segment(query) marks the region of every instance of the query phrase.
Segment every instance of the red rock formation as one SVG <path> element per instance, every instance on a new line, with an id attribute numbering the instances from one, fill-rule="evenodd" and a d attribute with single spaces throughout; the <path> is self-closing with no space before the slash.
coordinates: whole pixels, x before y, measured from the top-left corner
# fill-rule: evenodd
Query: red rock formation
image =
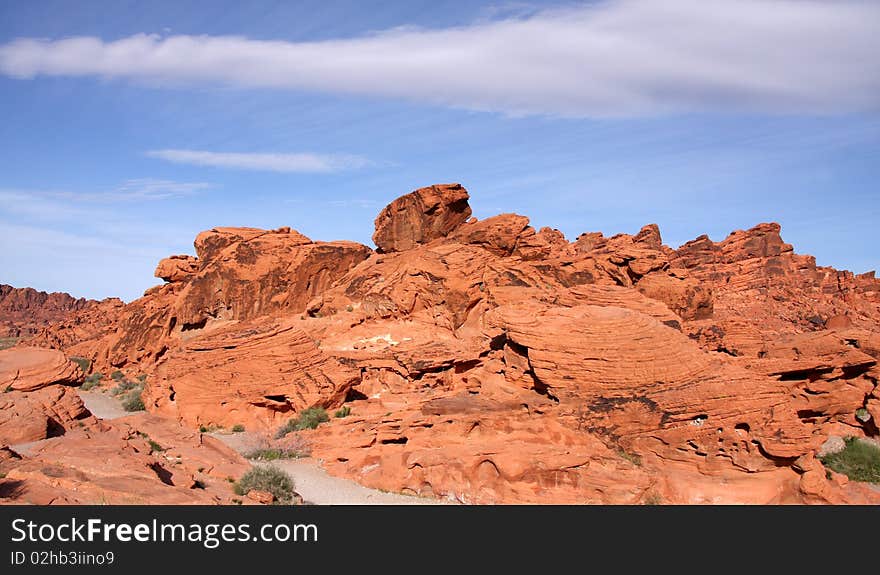
<path id="1" fill-rule="evenodd" d="M 81 298 L 74 298 L 66 293 L 48 293 L 35 290 L 31 288 L 15 288 L 8 285 L 0 284 L 0 337 L 25 337 L 35 334 L 41 329 L 53 323 L 63 320 L 70 315 L 98 304 L 98 302 Z"/>
<path id="2" fill-rule="evenodd" d="M 471 216 L 471 210 L 467 201 L 469 196 L 466 190 L 459 184 L 444 184 L 419 189 L 397 199 L 387 206 L 376 219 L 373 240 L 380 252 L 404 251 L 418 245 L 447 235 Z"/>
<path id="3" fill-rule="evenodd" d="M 9 445 L 33 441 L 64 434 L 68 430 L 92 419 L 72 387 L 82 381 L 83 374 L 77 364 L 70 361 L 60 351 L 38 348 L 18 347 L 0 351 L 0 445 Z"/>
<path id="4" fill-rule="evenodd" d="M 180 282 L 185 281 L 192 277 L 198 270 L 198 259 L 194 257 L 186 255 L 175 255 L 160 261 L 155 271 L 155 276 L 162 279 L 167 282 Z"/>
<path id="5" fill-rule="evenodd" d="M 13 391 L 0 394 L 0 445 L 12 445 L 39 440 L 64 434 L 90 418 L 90 413 L 84 406 L 73 388 L 55 385 L 30 392 Z"/>
<path id="6" fill-rule="evenodd" d="M 721 242 L 715 243 L 704 235 L 684 245 L 670 257 L 670 266 L 675 272 L 684 271 L 713 290 L 714 303 L 712 315 L 688 326 L 688 333 L 706 348 L 736 355 L 759 356 L 781 335 L 793 335 L 842 325 L 851 325 L 874 332 L 880 331 L 880 284 L 871 273 L 856 276 L 850 272 L 817 266 L 813 257 L 795 254 L 791 246 L 781 240 L 779 224 L 759 224 L 748 231 L 737 231 Z"/>
<path id="7" fill-rule="evenodd" d="M 96 369 L 109 370 L 140 363 L 151 364 L 179 343 L 232 322 L 302 311 L 307 301 L 326 288 L 372 252 L 368 247 L 352 242 L 314 242 L 287 227 L 269 231 L 250 228 L 218 228 L 199 234 L 194 244 L 199 258 L 188 256 L 173 256 L 160 262 L 155 274 L 168 282 L 148 290 L 143 297 L 114 310 L 109 321 L 96 323 L 100 328 L 84 334 L 62 323 L 52 326 L 37 339 L 45 345 L 61 348 L 94 360 Z"/>
<path id="8" fill-rule="evenodd" d="M 219 441 L 209 436 L 183 429 L 171 421 L 146 414 L 140 414 L 107 422 L 98 422 L 45 442 L 21 456 L 10 450 L 0 455 L 0 468 L 6 477 L 0 480 L 0 503 L 33 504 L 92 504 L 230 504 L 235 497 L 229 478 L 237 479 L 251 467 L 243 458 Z"/>
<path id="9" fill-rule="evenodd" d="M 340 404 L 360 374 L 322 353 L 311 338 L 290 323 L 249 321 L 230 325 L 186 341 L 164 358 L 151 381 L 145 400 L 155 412 L 179 418 L 192 426 L 221 426 L 230 428 L 237 424 L 246 424 L 249 429 L 280 426 L 292 413 L 314 406 Z"/>
<path id="10" fill-rule="evenodd" d="M 116 323 L 125 304 L 121 300 L 114 298 L 108 298 L 71 313 L 63 319 L 46 327 L 41 328 L 36 334 L 21 341 L 19 345 L 44 347 L 63 350 L 69 355 L 75 357 L 94 357 L 96 341 L 110 333 L 116 329 Z"/>
<path id="11" fill-rule="evenodd" d="M 307 407 L 349 405 L 353 413 L 306 432 L 328 469 L 371 486 L 472 502 L 731 503 L 878 502 L 877 492 L 824 471 L 814 455 L 829 436 L 878 434 L 880 338 L 880 281 L 816 266 L 811 257 L 795 255 L 774 224 L 764 224 L 715 244 L 704 236 L 675 250 L 663 244 L 657 225 L 645 226 L 637 235 L 586 233 L 569 243 L 556 229 L 533 230 L 526 217 L 510 214 L 469 221 L 468 193 L 457 184 L 420 189 L 389 204 L 376 220 L 376 252 L 349 242 L 318 243 L 292 231 L 220 228 L 198 235 L 197 258 L 177 256 L 160 262 L 156 275 L 169 281 L 121 310 L 115 331 L 91 342 L 98 364 L 148 372 L 147 409 L 193 425 L 244 425 L 258 429 L 277 426 Z"/>

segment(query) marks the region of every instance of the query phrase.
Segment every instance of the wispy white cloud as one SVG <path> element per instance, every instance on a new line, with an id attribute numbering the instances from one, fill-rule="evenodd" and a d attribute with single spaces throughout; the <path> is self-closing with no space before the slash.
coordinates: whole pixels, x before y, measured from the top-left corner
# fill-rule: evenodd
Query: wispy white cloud
<path id="1" fill-rule="evenodd" d="M 105 192 L 89 192 L 85 193 L 65 191 L 44 192 L 45 195 L 59 199 L 72 201 L 105 202 L 152 200 L 159 200 L 191 195 L 212 188 L 211 184 L 204 182 L 181 182 L 159 179 L 144 178 L 127 180 L 115 188 Z"/>
<path id="2" fill-rule="evenodd" d="M 12 189 L 0 188 L 0 199 L 3 199 L 5 207 L 13 207 L 27 204 L 29 202 L 43 202 L 55 200 L 72 204 L 87 203 L 109 203 L 150 200 L 160 200 L 192 195 L 201 191 L 213 188 L 212 184 L 204 182 L 181 182 L 159 179 L 144 178 L 127 180 L 111 190 L 92 192 L 83 192 L 64 190 L 44 190 Z"/>
<path id="3" fill-rule="evenodd" d="M 236 86 L 326 91 L 401 98 L 466 109 L 498 111 L 509 114 L 545 114 L 563 116 L 621 116 L 700 111 L 833 112 L 876 110 L 880 107 L 880 3 L 861 0 L 610 0 L 477 22 L 469 26 L 441 29 L 397 28 L 362 37 L 315 42 L 259 41 L 235 36 L 137 35 L 113 41 L 88 36 L 54 40 L 21 38 L 0 46 L 0 73 L 26 79 L 41 75 L 131 78 L 175 85 L 214 83 Z M 230 155 L 222 162 L 242 166 L 323 166 L 322 162 L 309 157 L 247 158 Z M 202 161 L 221 162 L 217 156 L 205 156 Z"/>
<path id="4" fill-rule="evenodd" d="M 216 167 L 261 171 L 313 173 L 326 173 L 360 168 L 370 165 L 369 160 L 360 156 L 348 155 L 301 153 L 235 153 L 177 149 L 149 150 L 148 156 L 177 163 Z"/>

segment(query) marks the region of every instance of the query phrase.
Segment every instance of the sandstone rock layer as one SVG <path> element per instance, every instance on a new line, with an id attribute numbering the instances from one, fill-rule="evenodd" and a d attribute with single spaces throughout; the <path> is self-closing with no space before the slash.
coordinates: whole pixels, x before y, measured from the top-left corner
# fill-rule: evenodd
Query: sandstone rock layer
<path id="1" fill-rule="evenodd" d="M 826 471 L 815 456 L 830 437 L 877 437 L 880 406 L 880 284 L 871 273 L 859 275 L 820 266 L 782 240 L 778 224 L 761 224 L 715 243 L 704 236 L 675 249 L 664 245 L 657 225 L 646 225 L 634 235 L 587 232 L 570 241 L 551 227 L 535 230 L 524 215 L 504 214 L 482 220 L 471 218 L 467 191 L 456 183 L 423 188 L 392 201 L 375 219 L 375 250 L 349 242 L 314 242 L 290 229 L 219 228 L 198 234 L 195 256 L 174 256 L 160 262 L 155 275 L 167 281 L 121 309 L 105 330 L 75 344 L 96 362 L 96 367 L 149 374 L 145 398 L 149 411 L 177 419 L 189 427 L 239 424 L 270 431 L 310 407 L 348 407 L 351 413 L 301 433 L 330 471 L 379 488 L 476 503 L 878 503 L 878 490 Z"/>

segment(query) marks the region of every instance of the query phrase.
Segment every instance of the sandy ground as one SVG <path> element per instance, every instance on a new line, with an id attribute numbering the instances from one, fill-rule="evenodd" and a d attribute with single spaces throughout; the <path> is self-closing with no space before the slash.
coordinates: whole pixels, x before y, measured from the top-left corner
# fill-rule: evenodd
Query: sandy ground
<path id="1" fill-rule="evenodd" d="M 308 502 L 319 505 L 434 505 L 448 503 L 440 500 L 398 494 L 367 488 L 351 480 L 330 476 L 320 465 L 320 461 L 312 458 L 303 458 L 290 460 L 278 460 L 271 463 L 285 471 L 293 478 L 296 491 Z M 249 443 L 250 433 L 213 432 L 213 436 L 240 452 L 244 451 Z"/>
<path id="2" fill-rule="evenodd" d="M 319 505 L 418 505 L 441 504 L 445 502 L 437 500 L 385 492 L 364 487 L 354 481 L 330 476 L 321 467 L 319 461 L 311 458 L 276 461 L 272 463 L 287 472 L 293 478 L 296 491 L 308 502 Z M 80 391 L 79 394 L 86 407 L 99 419 L 112 419 L 128 415 L 122 408 L 119 400 L 108 393 L 100 391 Z M 243 451 L 247 443 L 248 433 L 233 433 L 215 432 L 211 434 L 239 452 Z M 14 447 L 20 452 L 40 443 L 40 441 Z"/>
<path id="3" fill-rule="evenodd" d="M 113 419 L 130 414 L 122 408 L 121 403 L 117 398 L 105 392 L 97 391 L 85 391 L 79 390 L 78 393 L 87 409 L 96 417 L 100 419 Z"/>

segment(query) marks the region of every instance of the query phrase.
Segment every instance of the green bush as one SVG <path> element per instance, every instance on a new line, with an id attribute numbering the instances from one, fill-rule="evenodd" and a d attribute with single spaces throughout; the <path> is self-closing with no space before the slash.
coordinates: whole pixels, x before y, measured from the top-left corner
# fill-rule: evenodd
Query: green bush
<path id="1" fill-rule="evenodd" d="M 252 490 L 266 491 L 272 493 L 279 504 L 287 504 L 291 502 L 293 495 L 294 483 L 291 477 L 284 471 L 272 465 L 254 467 L 243 475 L 239 481 L 234 484 L 234 491 L 236 495 L 245 496 Z"/>
<path id="2" fill-rule="evenodd" d="M 84 382 L 81 387 L 82 391 L 87 391 L 100 384 L 100 383 L 103 378 L 103 373 L 95 373 L 86 377 Z"/>
<path id="3" fill-rule="evenodd" d="M 125 411 L 129 412 L 142 411 L 146 409 L 142 399 L 141 390 L 135 392 L 131 392 L 125 396 L 122 402 L 122 406 Z"/>
<path id="4" fill-rule="evenodd" d="M 83 373 L 88 373 L 91 366 L 91 360 L 81 357 L 70 357 L 69 359 L 74 362 L 78 364 Z"/>
<path id="5" fill-rule="evenodd" d="M 302 412 L 298 420 L 296 428 L 297 430 L 310 429 L 316 429 L 320 423 L 329 421 L 329 417 L 324 408 L 318 407 L 310 408 Z"/>
<path id="6" fill-rule="evenodd" d="M 118 385 L 111 390 L 111 394 L 115 396 L 121 395 L 131 391 L 138 388 L 143 389 L 143 385 L 127 380 L 123 380 L 118 383 Z"/>
<path id="7" fill-rule="evenodd" d="M 235 424 L 232 428 L 232 432 L 236 433 L 240 433 L 245 431 L 245 429 L 244 425 L 240 424 Z"/>
<path id="8" fill-rule="evenodd" d="M 351 410 L 349 406 L 344 406 L 344 407 L 336 411 L 334 415 L 335 418 L 343 418 L 348 416 L 351 412 Z"/>
<path id="9" fill-rule="evenodd" d="M 124 374 L 120 370 L 116 370 L 112 372 L 110 377 L 114 380 L 120 381 L 119 380 L 124 380 Z"/>
<path id="10" fill-rule="evenodd" d="M 143 384 L 135 384 L 129 381 L 124 381 L 113 390 L 113 395 L 118 395 L 122 394 L 121 400 L 123 409 L 128 412 L 141 411 L 146 409 L 142 399 L 142 395 L 144 388 Z"/>
<path id="11" fill-rule="evenodd" d="M 15 346 L 22 338 L 14 337 L 10 338 L 0 338 L 0 350 L 8 349 Z"/>
<path id="12" fill-rule="evenodd" d="M 642 460 L 640 456 L 636 454 L 628 452 L 621 448 L 617 450 L 618 455 L 622 458 L 637 466 L 642 466 Z"/>
<path id="13" fill-rule="evenodd" d="M 845 438 L 845 447 L 842 451 L 824 456 L 821 460 L 824 465 L 832 470 L 845 475 L 851 480 L 863 482 L 880 483 L 880 447 L 868 442 L 853 437 Z"/>
<path id="14" fill-rule="evenodd" d="M 165 449 L 159 444 L 153 440 L 149 438 L 148 442 L 150 446 L 150 453 L 158 452 L 162 452 L 166 450 Z"/>
<path id="15" fill-rule="evenodd" d="M 321 423 L 329 421 L 329 417 L 324 408 L 319 407 L 315 407 L 304 410 L 299 417 L 288 421 L 276 434 L 276 438 L 281 438 L 293 431 L 298 431 L 306 429 L 316 429 Z"/>
<path id="16" fill-rule="evenodd" d="M 276 440 L 284 437 L 295 430 L 299 420 L 295 418 L 290 420 L 277 431 L 275 436 Z"/>
<path id="17" fill-rule="evenodd" d="M 245 458 L 253 460 L 271 461 L 283 459 L 294 459 L 307 456 L 295 450 L 277 447 L 270 447 L 268 448 L 263 448 L 255 449 L 244 454 Z"/>

